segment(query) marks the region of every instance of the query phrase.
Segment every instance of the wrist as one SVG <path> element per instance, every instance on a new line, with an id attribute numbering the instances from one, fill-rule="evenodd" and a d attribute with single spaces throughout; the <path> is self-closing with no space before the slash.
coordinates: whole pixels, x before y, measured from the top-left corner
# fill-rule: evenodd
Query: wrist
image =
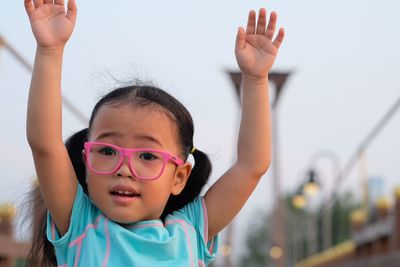
<path id="1" fill-rule="evenodd" d="M 36 54 L 50 57 L 57 57 L 62 56 L 64 51 L 64 47 L 49 47 L 37 46 L 36 50 Z"/>
<path id="2" fill-rule="evenodd" d="M 267 75 L 264 77 L 258 77 L 249 75 L 242 73 L 242 83 L 245 84 L 249 84 L 260 85 L 264 85 L 268 84 L 268 75 Z"/>

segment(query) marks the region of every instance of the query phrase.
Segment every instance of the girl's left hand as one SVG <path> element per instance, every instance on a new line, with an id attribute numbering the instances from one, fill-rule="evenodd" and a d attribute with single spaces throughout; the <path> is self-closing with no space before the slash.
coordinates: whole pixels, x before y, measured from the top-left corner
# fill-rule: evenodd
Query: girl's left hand
<path id="1" fill-rule="evenodd" d="M 246 31 L 241 27 L 239 27 L 237 35 L 235 51 L 237 62 L 243 74 L 249 77 L 259 79 L 265 79 L 267 76 L 274 62 L 279 48 L 284 38 L 284 31 L 281 27 L 274 41 L 273 39 L 275 32 L 277 17 L 276 13 L 272 12 L 267 26 L 266 10 L 263 7 L 259 12 L 258 22 L 256 26 L 256 12 L 252 10 L 249 14 Z"/>

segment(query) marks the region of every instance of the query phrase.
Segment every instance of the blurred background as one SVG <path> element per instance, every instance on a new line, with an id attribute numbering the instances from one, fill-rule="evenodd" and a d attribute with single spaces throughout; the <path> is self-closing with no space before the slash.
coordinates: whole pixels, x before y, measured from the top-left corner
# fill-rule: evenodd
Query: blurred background
<path id="1" fill-rule="evenodd" d="M 214 167 L 210 184 L 223 174 L 234 160 L 240 106 L 236 90 L 240 81 L 233 51 L 237 27 L 246 23 L 248 11 L 262 7 L 278 12 L 278 25 L 285 28 L 286 36 L 270 77 L 274 125 L 274 157 L 272 166 L 235 220 L 221 233 L 219 254 L 214 266 L 342 266 L 388 266 L 395 261 L 400 247 L 397 203 L 400 181 L 399 153 L 400 115 L 397 109 L 400 95 L 400 51 L 400 2 L 395 0 L 279 1 L 203 1 L 199 2 L 177 1 L 99 1 L 94 2 L 78 1 L 79 14 L 75 31 L 66 49 L 63 70 L 63 94 L 66 105 L 63 112 L 63 138 L 85 127 L 85 122 L 98 98 L 122 81 L 138 79 L 152 82 L 176 96 L 192 113 L 195 123 L 195 145 L 210 155 Z M 0 206 L 0 264 L 22 265 L 31 229 L 22 228 L 18 222 L 20 206 L 35 178 L 32 156 L 25 136 L 26 106 L 31 73 L 28 66 L 34 61 L 35 42 L 21 1 L 5 1 L 0 9 L 0 123 Z"/>

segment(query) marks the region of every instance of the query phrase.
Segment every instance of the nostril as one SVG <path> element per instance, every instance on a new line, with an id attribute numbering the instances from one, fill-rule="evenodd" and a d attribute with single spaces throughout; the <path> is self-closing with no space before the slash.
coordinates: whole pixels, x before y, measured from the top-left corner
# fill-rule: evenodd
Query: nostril
<path id="1" fill-rule="evenodd" d="M 119 166 L 121 167 L 117 169 L 115 173 L 115 176 L 120 177 L 134 178 L 133 177 L 133 175 L 130 170 L 129 167 L 128 167 L 123 164 L 123 165 Z"/>

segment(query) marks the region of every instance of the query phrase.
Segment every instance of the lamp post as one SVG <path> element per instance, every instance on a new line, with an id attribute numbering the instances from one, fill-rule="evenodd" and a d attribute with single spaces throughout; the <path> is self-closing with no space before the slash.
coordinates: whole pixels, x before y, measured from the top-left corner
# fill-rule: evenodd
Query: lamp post
<path id="1" fill-rule="evenodd" d="M 272 163 L 273 189 L 274 197 L 273 220 L 273 243 L 274 245 L 269 252 L 270 256 L 273 258 L 276 267 L 286 267 L 285 260 L 285 243 L 284 212 L 284 206 L 283 199 L 281 199 L 281 185 L 279 157 L 279 140 L 278 113 L 277 109 L 280 97 L 284 86 L 291 72 L 269 72 L 268 78 L 273 84 L 274 93 L 274 98 L 271 104 L 272 114 L 272 137 L 273 135 L 272 150 L 273 158 Z M 240 103 L 240 90 L 242 78 L 241 73 L 228 71 L 229 76 L 234 84 L 234 87 Z M 226 238 L 231 242 L 231 236 Z"/>
<path id="2" fill-rule="evenodd" d="M 292 204 L 295 209 L 302 210 L 306 210 L 308 202 L 308 198 L 316 195 L 320 189 L 319 179 L 318 179 L 316 171 L 313 169 L 308 169 L 305 178 L 298 188 L 295 192 L 291 199 Z M 309 257 L 318 251 L 318 231 L 315 230 L 318 229 L 318 216 L 312 211 L 305 211 L 305 215 L 306 226 L 302 233 L 302 238 L 307 244 L 306 248 L 305 255 Z M 292 239 L 292 243 L 291 250 L 297 250 L 298 242 L 294 239 Z M 296 262 L 297 258 L 298 257 L 294 257 L 292 262 Z"/>
<path id="3" fill-rule="evenodd" d="M 305 187 L 305 193 L 310 193 L 315 194 L 318 190 L 318 183 L 321 183 L 321 177 L 324 176 L 318 175 L 316 168 L 317 164 L 320 160 L 327 159 L 330 161 L 332 169 L 332 179 L 335 179 L 339 173 L 341 167 L 339 158 L 332 151 L 326 150 L 321 150 L 314 154 L 311 158 L 309 166 L 308 177 L 308 181 Z M 332 245 L 332 214 L 331 205 L 325 203 L 325 208 L 323 202 L 322 206 L 323 220 L 323 226 L 322 242 L 324 250 L 328 248 Z M 329 197 L 325 198 L 329 200 Z"/>
<path id="4" fill-rule="evenodd" d="M 309 166 L 309 183 L 316 183 L 316 177 L 320 177 L 319 178 L 320 183 L 323 176 L 319 175 L 316 169 L 317 163 L 321 160 L 326 159 L 330 161 L 331 166 L 332 170 L 332 174 L 331 178 L 334 179 L 339 174 L 341 167 L 339 158 L 332 151 L 326 150 L 322 150 L 315 153 L 311 158 Z M 323 238 L 322 240 L 324 250 L 328 248 L 332 245 L 332 214 L 331 205 L 325 204 L 324 208 L 324 201 L 322 205 L 323 219 Z M 325 198 L 329 200 L 329 197 Z"/>
<path id="5" fill-rule="evenodd" d="M 281 196 L 281 187 L 279 141 L 278 109 L 277 109 L 282 90 L 285 83 L 291 72 L 282 72 L 280 73 L 270 73 L 269 78 L 275 85 L 275 96 L 271 106 L 272 110 L 272 134 L 273 138 L 272 147 L 273 153 L 272 168 L 274 200 L 275 206 L 273 212 L 273 238 L 274 246 L 281 250 L 279 257 L 273 258 L 275 262 L 275 267 L 285 267 L 286 265 L 285 256 L 286 258 L 285 241 L 284 209 L 285 205 L 284 200 Z"/>
<path id="6" fill-rule="evenodd" d="M 308 165 L 305 180 L 296 192 L 292 199 L 292 203 L 296 208 L 301 209 L 305 208 L 307 204 L 306 196 L 315 196 L 320 190 L 322 180 L 326 180 L 326 176 L 320 174 L 317 168 L 317 163 L 325 159 L 329 160 L 332 170 L 332 178 L 334 179 L 338 174 L 340 170 L 340 162 L 336 154 L 328 150 L 320 150 L 311 157 Z M 323 249 L 327 249 L 332 246 L 332 214 L 331 205 L 324 204 L 324 201 L 321 205 L 322 233 L 322 245 Z M 310 214 L 307 230 L 308 242 L 307 251 L 307 255 L 310 256 L 317 251 L 318 234 L 315 230 L 317 227 L 317 221 L 319 216 L 314 215 Z M 329 196 L 324 198 L 329 200 Z"/>

